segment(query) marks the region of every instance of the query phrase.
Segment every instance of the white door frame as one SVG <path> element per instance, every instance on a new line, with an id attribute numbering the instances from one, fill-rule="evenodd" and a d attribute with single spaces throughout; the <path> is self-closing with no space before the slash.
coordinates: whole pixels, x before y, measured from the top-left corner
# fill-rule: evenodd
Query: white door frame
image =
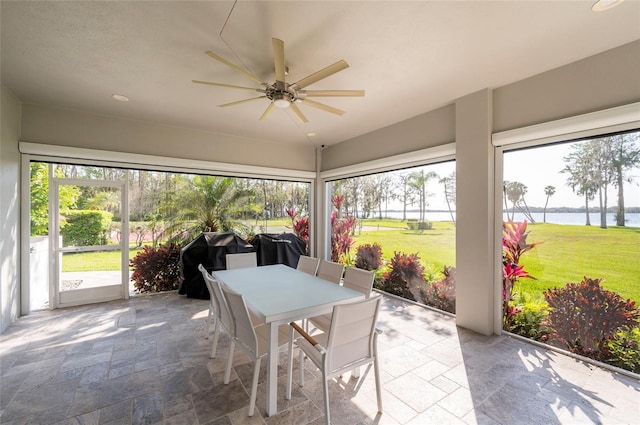
<path id="1" fill-rule="evenodd" d="M 51 309 L 121 299 L 129 299 L 129 264 L 128 253 L 129 241 L 128 174 L 125 181 L 115 181 L 91 179 L 77 179 L 57 178 L 53 177 L 53 164 L 49 164 L 49 227 L 50 231 L 49 246 L 50 257 L 49 268 L 49 305 Z M 60 218 L 59 197 L 59 185 L 89 186 L 120 189 L 121 238 L 119 246 L 121 251 L 121 284 L 91 288 L 80 289 L 61 292 L 60 287 L 61 261 L 63 252 L 71 252 L 82 251 L 86 249 L 79 248 L 65 249 L 57 245 L 60 238 L 59 222 Z M 96 247 L 87 247 L 91 250 Z"/>

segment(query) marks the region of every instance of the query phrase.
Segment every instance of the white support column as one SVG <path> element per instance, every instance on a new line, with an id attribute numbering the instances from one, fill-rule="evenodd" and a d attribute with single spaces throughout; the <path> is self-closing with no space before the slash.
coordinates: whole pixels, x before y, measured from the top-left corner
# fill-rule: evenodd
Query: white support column
<path id="1" fill-rule="evenodd" d="M 494 251 L 494 156 L 491 142 L 492 124 L 492 92 L 486 89 L 456 100 L 456 184 L 457 188 L 456 245 L 456 324 L 485 335 L 494 333 L 494 319 L 496 312 L 494 292 Z"/>

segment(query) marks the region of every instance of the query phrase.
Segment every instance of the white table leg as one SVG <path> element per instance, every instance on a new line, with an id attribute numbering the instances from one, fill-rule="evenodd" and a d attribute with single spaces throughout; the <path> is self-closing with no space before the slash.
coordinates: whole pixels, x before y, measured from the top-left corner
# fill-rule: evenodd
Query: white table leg
<path id="1" fill-rule="evenodd" d="M 269 349 L 268 353 L 267 378 L 266 405 L 266 410 L 268 417 L 277 414 L 277 387 L 278 375 L 277 371 L 278 363 L 278 331 L 279 327 L 277 323 L 272 322 L 268 324 L 268 339 Z"/>

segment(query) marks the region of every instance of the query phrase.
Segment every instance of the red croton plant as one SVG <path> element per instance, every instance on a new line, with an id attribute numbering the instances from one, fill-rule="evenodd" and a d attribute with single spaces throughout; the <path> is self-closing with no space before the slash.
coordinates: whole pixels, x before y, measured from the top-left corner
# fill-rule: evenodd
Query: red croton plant
<path id="1" fill-rule="evenodd" d="M 502 292 L 503 300 L 503 311 L 505 324 L 510 323 L 513 316 L 521 310 L 510 304 L 513 298 L 513 288 L 516 281 L 522 278 L 526 278 L 535 279 L 519 262 L 522 255 L 540 244 L 541 242 L 528 244 L 526 240 L 529 233 L 527 230 L 527 221 L 519 222 L 508 221 L 503 223 L 502 244 L 502 252 L 503 274 L 502 278 L 503 288 Z"/>

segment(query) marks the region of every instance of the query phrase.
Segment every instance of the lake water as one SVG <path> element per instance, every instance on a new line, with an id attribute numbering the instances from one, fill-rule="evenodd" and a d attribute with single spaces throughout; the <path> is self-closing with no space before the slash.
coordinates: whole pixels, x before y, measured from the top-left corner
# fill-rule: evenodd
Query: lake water
<path id="1" fill-rule="evenodd" d="M 546 223 L 573 225 L 584 225 L 586 221 L 586 213 L 546 213 Z M 425 218 L 430 221 L 451 221 L 451 215 L 447 212 L 425 212 Z M 625 213 L 626 227 L 640 227 L 640 213 Z M 599 213 L 590 213 L 591 226 L 599 226 L 600 221 L 600 217 Z M 402 211 L 394 211 L 386 213 L 387 218 L 402 219 Z M 611 226 L 615 226 L 615 213 L 607 213 L 607 225 Z M 536 222 L 543 223 L 543 213 L 531 213 Z M 412 211 L 407 213 L 407 219 L 419 219 L 419 212 Z M 520 213 L 516 213 L 514 217 L 514 221 L 525 221 L 524 215 Z M 508 220 L 506 212 L 503 220 Z"/>

